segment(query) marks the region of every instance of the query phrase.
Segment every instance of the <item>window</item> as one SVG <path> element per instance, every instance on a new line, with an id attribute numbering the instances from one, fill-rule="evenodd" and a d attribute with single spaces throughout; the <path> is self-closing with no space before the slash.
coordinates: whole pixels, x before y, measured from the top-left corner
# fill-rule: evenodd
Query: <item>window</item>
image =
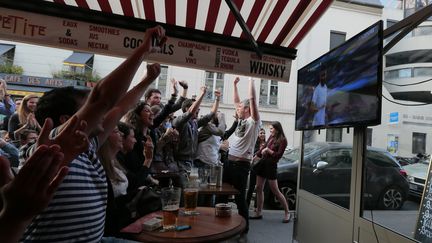
<path id="1" fill-rule="evenodd" d="M 418 133 L 414 132 L 413 134 L 412 141 L 412 153 L 415 154 L 421 153 L 424 154 L 425 152 L 426 138 L 426 134 L 424 133 Z"/>
<path id="2" fill-rule="evenodd" d="M 367 146 L 372 146 L 372 135 L 373 129 L 371 128 L 367 128 L 367 139 L 366 137 L 367 141 L 366 139 Z"/>
<path id="3" fill-rule="evenodd" d="M 0 65 L 12 65 L 13 63 L 15 51 L 15 45 L 1 44 L 0 45 Z"/>
<path id="4" fill-rule="evenodd" d="M 407 78 L 411 78 L 412 76 L 412 72 L 411 68 L 406 68 L 404 69 L 400 69 L 388 71 L 386 71 L 384 75 L 385 77 L 385 79 L 392 79 Z"/>
<path id="5" fill-rule="evenodd" d="M 326 141 L 329 142 L 342 142 L 342 128 L 331 128 L 326 130 Z"/>
<path id="6" fill-rule="evenodd" d="M 320 161 L 323 161 L 328 163 L 328 168 L 351 168 L 351 149 L 331 149 L 325 153 L 321 154 L 319 158 Z"/>
<path id="7" fill-rule="evenodd" d="M 204 98 L 204 100 L 208 101 L 212 101 L 215 99 L 214 95 L 214 91 L 218 89 L 222 92 L 223 92 L 224 84 L 224 75 L 223 73 L 206 71 L 205 76 L 205 84 L 207 87 L 207 92 Z"/>
<path id="8" fill-rule="evenodd" d="M 331 31 L 330 34 L 330 50 L 331 50 L 336 47 L 345 42 L 346 38 L 346 33 L 334 31 Z"/>
<path id="9" fill-rule="evenodd" d="M 415 133 L 414 131 L 413 135 L 412 144 L 412 153 L 415 154 L 421 153 L 425 153 L 426 135 L 425 133 Z"/>
<path id="10" fill-rule="evenodd" d="M 90 53 L 76 52 L 74 51 L 70 56 L 63 61 L 63 71 L 58 74 L 54 74 L 54 77 L 58 77 L 83 81 L 87 81 L 93 74 L 93 68 L 94 54 Z"/>
<path id="11" fill-rule="evenodd" d="M 385 8 L 402 9 L 402 2 L 404 1 L 400 0 L 392 0 L 390 1 L 381 1 L 381 2 L 384 6 Z"/>
<path id="12" fill-rule="evenodd" d="M 161 98 L 166 97 L 167 86 L 168 78 L 168 66 L 161 66 L 161 71 L 159 77 L 151 84 L 149 88 L 154 88 L 158 89 L 161 93 Z"/>
<path id="13" fill-rule="evenodd" d="M 419 36 L 428 35 L 432 35 L 432 26 L 420 26 L 416 28 L 413 31 L 413 36 Z"/>
<path id="14" fill-rule="evenodd" d="M 278 81 L 270 80 L 261 80 L 260 90 L 259 105 L 270 106 L 277 106 L 278 88 Z"/>
<path id="15" fill-rule="evenodd" d="M 395 53 L 389 54 L 385 56 L 386 60 L 386 67 L 391 67 L 391 66 L 408 64 L 419 63 L 427 63 L 432 62 L 432 50 L 427 49 L 424 50 L 418 50 L 406 51 Z"/>
<path id="16" fill-rule="evenodd" d="M 432 76 L 432 67 L 417 67 L 419 68 L 414 68 L 413 75 L 415 77 L 428 76 Z"/>
<path id="17" fill-rule="evenodd" d="M 413 14 L 422 8 L 432 3 L 432 1 L 430 0 L 405 0 L 404 18 L 405 18 Z"/>

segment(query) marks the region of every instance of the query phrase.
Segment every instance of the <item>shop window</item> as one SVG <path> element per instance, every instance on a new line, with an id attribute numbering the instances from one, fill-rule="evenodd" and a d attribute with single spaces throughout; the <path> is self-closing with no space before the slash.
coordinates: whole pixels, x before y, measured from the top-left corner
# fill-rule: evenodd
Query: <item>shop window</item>
<path id="1" fill-rule="evenodd" d="M 419 133 L 413 132 L 412 141 L 412 153 L 415 154 L 420 154 L 418 153 L 424 154 L 426 150 L 426 134 L 424 133 Z"/>
<path id="2" fill-rule="evenodd" d="M 156 80 L 151 84 L 149 88 L 154 88 L 158 89 L 161 93 L 161 97 L 166 97 L 167 90 L 168 76 L 168 66 L 161 66 L 161 70 L 160 74 Z"/>
<path id="3" fill-rule="evenodd" d="M 218 89 L 220 91 L 223 93 L 224 83 L 224 73 L 206 71 L 205 76 L 205 84 L 207 87 L 207 91 L 204 100 L 205 100 L 212 103 L 215 98 L 214 91 Z"/>
<path id="4" fill-rule="evenodd" d="M 270 80 L 261 80 L 260 89 L 259 105 L 270 106 L 277 106 L 278 90 L 278 81 Z"/>
<path id="5" fill-rule="evenodd" d="M 342 142 L 342 128 L 331 128 L 326 130 L 326 141 L 329 142 Z"/>

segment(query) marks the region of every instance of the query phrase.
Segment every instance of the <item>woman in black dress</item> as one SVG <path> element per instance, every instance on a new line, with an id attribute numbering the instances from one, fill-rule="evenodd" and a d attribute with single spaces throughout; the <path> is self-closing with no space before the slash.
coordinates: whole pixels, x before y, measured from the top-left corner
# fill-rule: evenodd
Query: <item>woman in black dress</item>
<path id="1" fill-rule="evenodd" d="M 262 159 L 254 169 L 257 176 L 256 183 L 257 207 L 255 215 L 249 217 L 252 219 L 262 219 L 262 211 L 264 200 L 264 195 L 263 190 L 266 180 L 268 180 L 269 187 L 278 200 L 284 208 L 285 212 L 283 223 L 288 223 L 290 219 L 288 204 L 284 196 L 279 190 L 277 180 L 277 163 L 282 156 L 287 145 L 287 141 L 284 134 L 283 129 L 280 122 L 275 121 L 270 126 L 270 136 L 265 147 L 260 149 L 256 155 L 258 157 Z"/>

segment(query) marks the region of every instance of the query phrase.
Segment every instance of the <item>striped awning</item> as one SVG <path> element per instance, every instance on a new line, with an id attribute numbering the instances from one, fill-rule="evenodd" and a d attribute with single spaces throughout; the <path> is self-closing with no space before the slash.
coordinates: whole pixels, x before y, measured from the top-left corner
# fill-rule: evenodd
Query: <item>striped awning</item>
<path id="1" fill-rule="evenodd" d="M 331 4 L 333 0 L 225 0 L 142 0 L 46 0 L 47 2 L 103 12 L 110 14 L 119 15 L 177 26 L 244 39 L 249 39 L 247 34 L 242 29 L 228 3 L 232 3 L 244 21 L 254 39 L 258 43 L 265 43 L 282 47 L 295 48 Z"/>

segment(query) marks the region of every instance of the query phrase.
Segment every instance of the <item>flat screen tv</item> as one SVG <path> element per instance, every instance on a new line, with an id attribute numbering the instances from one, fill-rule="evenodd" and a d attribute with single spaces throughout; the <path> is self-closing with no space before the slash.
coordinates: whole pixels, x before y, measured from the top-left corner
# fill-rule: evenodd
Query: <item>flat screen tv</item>
<path id="1" fill-rule="evenodd" d="M 337 47 L 302 68 L 298 72 L 296 119 L 295 130 L 305 130 L 344 127 L 365 126 L 378 125 L 381 121 L 381 98 L 382 76 L 382 38 L 383 27 L 381 20 Z"/>

